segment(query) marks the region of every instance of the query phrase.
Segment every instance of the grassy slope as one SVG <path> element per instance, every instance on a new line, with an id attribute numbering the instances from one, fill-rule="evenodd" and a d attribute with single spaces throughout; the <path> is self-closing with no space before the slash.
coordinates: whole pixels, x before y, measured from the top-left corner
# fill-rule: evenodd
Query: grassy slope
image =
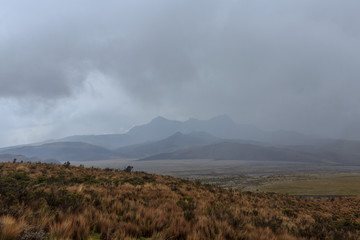
<path id="1" fill-rule="evenodd" d="M 118 170 L 75 167 L 66 168 L 58 165 L 19 163 L 0 163 L 0 239 L 42 239 L 46 238 L 59 239 L 360 239 L 360 198 L 312 199 L 301 199 L 285 195 L 243 192 L 227 190 L 180 179 L 137 172 L 127 173 Z"/>

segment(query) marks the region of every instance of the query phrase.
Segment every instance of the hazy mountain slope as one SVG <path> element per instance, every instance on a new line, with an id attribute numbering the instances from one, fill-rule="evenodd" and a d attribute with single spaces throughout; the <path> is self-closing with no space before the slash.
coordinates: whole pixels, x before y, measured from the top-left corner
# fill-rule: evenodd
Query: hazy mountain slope
<path id="1" fill-rule="evenodd" d="M 173 135 L 169 137 L 159 141 L 142 144 L 119 148 L 117 152 L 124 156 L 136 158 L 140 158 L 161 153 L 174 151 L 183 148 L 197 146 L 202 146 L 211 144 L 222 141 L 222 139 L 203 132 L 194 132 L 189 134 L 185 134 L 178 132 Z"/>
<path id="2" fill-rule="evenodd" d="M 177 132 L 182 131 L 183 126 L 182 128 L 183 123 L 179 121 L 171 120 L 166 119 L 162 117 L 157 117 L 149 122 L 148 124 L 133 127 L 127 134 L 133 138 L 143 142 L 160 140 L 170 136 L 176 133 Z"/>
<path id="3" fill-rule="evenodd" d="M 290 146 L 290 148 L 311 153 L 316 154 L 325 158 L 331 159 L 340 162 L 350 162 L 356 164 L 360 164 L 360 141 L 344 140 L 328 140 L 326 141 L 320 142 L 317 144 L 310 145 L 306 145 Z"/>
<path id="4" fill-rule="evenodd" d="M 38 146 L 24 146 L 16 148 L 8 149 L 0 151 L 0 153 L 4 153 L 19 154 L 31 157 L 44 158 L 54 158 L 61 161 L 81 161 L 102 160 L 109 159 L 117 154 L 112 151 L 98 146 L 85 143 L 75 142 L 60 142 L 58 143 L 53 143 L 45 144 Z"/>
<path id="5" fill-rule="evenodd" d="M 137 141 L 127 134 L 105 134 L 103 135 L 79 135 L 71 136 L 60 139 L 54 140 L 49 141 L 52 142 L 82 142 L 107 148 L 114 149 L 119 148 L 117 147 L 135 144 L 139 143 L 139 141 Z"/>
<path id="6" fill-rule="evenodd" d="M 277 131 L 264 131 L 254 126 L 247 124 L 238 124 L 234 122 L 231 118 L 226 115 L 221 115 L 208 120 L 204 120 L 190 119 L 184 122 L 182 130 L 184 132 L 200 131 L 209 133 L 215 136 L 226 139 L 241 139 L 249 141 L 254 141 L 275 144 L 301 144 L 313 141 L 313 138 L 296 132 L 290 131 L 281 130 Z"/>
<path id="7" fill-rule="evenodd" d="M 183 127 L 183 131 L 187 132 L 190 131 L 200 131 L 207 132 L 215 136 L 228 139 L 235 139 L 237 138 L 253 140 L 255 139 L 259 139 L 265 132 L 251 125 L 243 124 L 236 124 L 231 118 L 226 115 L 221 115 L 216 117 L 215 117 L 208 120 L 204 120 L 190 119 L 184 122 Z"/>
<path id="8" fill-rule="evenodd" d="M 268 161 L 300 162 L 306 162 L 319 163 L 324 160 L 317 156 L 307 153 L 287 149 L 283 149 L 272 147 L 267 147 L 250 144 L 244 144 L 233 142 L 224 142 L 211 145 L 179 150 L 169 153 L 160 154 L 143 159 L 141 160 L 183 159 L 205 159 L 228 160 L 245 160 Z"/>
<path id="9" fill-rule="evenodd" d="M 22 155 L 6 154 L 0 154 L 0 162 L 13 162 L 13 161 L 15 158 L 17 162 L 33 162 L 50 163 L 60 164 L 62 163 L 57 160 L 53 159 L 42 159 L 34 157 L 32 157 L 30 158 Z"/>

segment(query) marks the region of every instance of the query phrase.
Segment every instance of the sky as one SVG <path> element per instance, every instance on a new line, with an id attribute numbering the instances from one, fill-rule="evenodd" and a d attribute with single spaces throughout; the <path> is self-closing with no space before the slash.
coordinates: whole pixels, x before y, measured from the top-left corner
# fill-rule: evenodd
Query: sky
<path id="1" fill-rule="evenodd" d="M 134 125 L 146 123 L 156 116 L 163 116 L 170 119 L 183 120 L 190 118 L 207 119 L 220 114 L 228 114 L 235 122 L 250 124 L 266 130 L 293 130 L 308 134 L 337 138 L 360 139 L 360 26 L 360 1 L 310 0 L 228 0 L 183 0 L 179 1 L 159 0 L 109 0 L 105 1 L 91 0 L 36 0 L 32 1 L 0 0 L 0 147 L 28 143 L 78 134 L 124 133 Z"/>

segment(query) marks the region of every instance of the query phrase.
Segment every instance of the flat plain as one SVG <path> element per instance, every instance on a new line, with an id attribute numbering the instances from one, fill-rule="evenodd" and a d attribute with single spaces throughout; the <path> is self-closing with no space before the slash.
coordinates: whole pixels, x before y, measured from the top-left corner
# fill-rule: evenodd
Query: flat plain
<path id="1" fill-rule="evenodd" d="M 104 168 L 110 167 L 122 169 L 128 165 L 132 165 L 136 171 L 142 171 L 193 180 L 197 180 L 203 183 L 215 185 L 224 188 L 229 188 L 246 191 L 259 192 L 273 192 L 285 194 L 296 195 L 331 196 L 335 196 L 360 195 L 360 166 L 338 166 L 326 165 L 286 164 L 278 162 L 272 164 L 261 162 L 233 160 L 227 160 L 223 161 L 198 159 L 176 161 L 170 160 L 137 161 L 129 159 L 124 160 L 112 160 L 96 162 L 80 162 L 86 166 L 92 166 Z"/>
<path id="2" fill-rule="evenodd" d="M 259 191 L 268 192 L 285 193 L 293 195 L 331 195 L 335 196 L 340 195 L 360 195 L 360 174 L 340 173 L 342 174 L 327 174 L 290 176 L 273 182 L 269 181 L 268 183 L 258 187 Z"/>
<path id="3" fill-rule="evenodd" d="M 272 192 L 284 194 L 307 196 L 360 196 L 360 174 L 348 173 L 335 173 L 333 174 L 306 174 L 284 175 L 256 176 L 229 176 L 200 178 L 202 182 L 226 188 L 232 188 L 245 191 L 268 192 Z"/>

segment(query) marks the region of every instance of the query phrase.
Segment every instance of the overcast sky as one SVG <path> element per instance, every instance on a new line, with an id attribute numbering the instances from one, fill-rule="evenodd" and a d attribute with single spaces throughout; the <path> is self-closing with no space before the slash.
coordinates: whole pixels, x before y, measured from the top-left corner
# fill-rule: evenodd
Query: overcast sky
<path id="1" fill-rule="evenodd" d="M 33 142 L 76 134 L 122 133 L 135 124 L 145 123 L 159 115 L 172 119 L 185 120 L 190 117 L 205 119 L 221 114 L 227 114 L 239 123 L 249 123 L 267 130 L 286 129 L 325 136 L 360 139 L 360 13 L 360 0 L 341 1 L 327 0 L 248 0 L 244 1 L 182 0 L 130 0 L 126 1 L 64 0 L 51 1 L 45 0 L 24 1 L 10 0 L 0 0 L 0 146 Z"/>

